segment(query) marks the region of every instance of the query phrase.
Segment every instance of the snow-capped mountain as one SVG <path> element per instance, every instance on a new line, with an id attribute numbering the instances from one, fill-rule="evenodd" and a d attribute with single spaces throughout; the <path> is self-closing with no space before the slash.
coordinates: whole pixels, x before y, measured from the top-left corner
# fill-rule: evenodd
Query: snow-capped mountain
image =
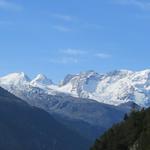
<path id="1" fill-rule="evenodd" d="M 14 73 L 0 78 L 0 86 L 1 86 L 19 97 L 24 98 L 25 92 L 27 95 L 31 92 L 35 92 L 46 93 L 50 95 L 70 95 L 74 97 L 82 98 L 91 99 L 95 100 L 99 102 L 114 105 L 119 105 L 126 102 L 131 101 L 136 103 L 141 106 L 146 106 L 144 107 L 150 106 L 150 70 L 145 70 L 136 72 L 127 70 L 118 70 L 120 71 L 115 71 L 104 74 L 99 74 L 93 71 L 82 72 L 78 74 L 74 75 L 67 75 L 60 85 L 56 85 L 49 79 L 45 75 L 39 74 L 36 78 L 32 80 L 24 73 Z"/>
<path id="2" fill-rule="evenodd" d="M 28 76 L 23 72 L 19 73 L 13 73 L 0 78 L 0 82 L 4 84 L 13 85 L 17 85 L 15 86 L 22 85 L 23 85 L 27 83 L 28 82 L 30 82 L 30 80 Z"/>
<path id="3" fill-rule="evenodd" d="M 48 85 L 46 86 L 51 85 L 53 84 L 52 80 L 48 79 L 45 75 L 41 74 L 39 74 L 35 77 L 36 78 L 32 80 L 31 83 L 33 85 L 37 85 L 41 84 L 42 85 Z"/>
<path id="4" fill-rule="evenodd" d="M 88 98 L 96 100 L 96 101 L 108 104 L 117 105 L 130 101 L 137 103 L 138 105 L 145 106 L 150 106 L 150 70 L 147 70 L 136 72 L 125 70 L 121 70 L 119 71 L 115 71 L 104 74 L 99 74 L 92 71 L 88 72 L 81 73 L 73 76 L 69 80 L 69 77 L 67 81 L 66 79 L 64 80 L 69 82 L 64 82 L 64 84 L 60 85 L 59 90 L 66 93 L 70 93 L 75 96 L 77 97 Z"/>
<path id="5" fill-rule="evenodd" d="M 0 78 L 0 86 L 6 89 L 10 92 L 26 101 L 29 104 L 43 109 L 55 117 L 56 120 L 77 131 L 81 135 L 92 140 L 96 138 L 114 124 L 121 121 L 125 113 L 129 112 L 132 108 L 139 107 L 132 103 L 123 104 L 118 106 L 107 105 L 110 104 L 118 105 L 118 99 L 115 100 L 115 94 L 118 92 L 123 91 L 128 93 L 128 91 L 133 91 L 123 82 L 129 77 L 134 75 L 132 74 L 138 74 L 128 71 L 117 71 L 110 73 L 101 75 L 93 71 L 89 71 L 74 75 L 68 75 L 60 85 L 54 85 L 51 80 L 43 75 L 38 75 L 35 79 L 31 80 L 25 73 L 14 73 Z M 109 91 L 110 97 L 114 94 L 114 99 L 107 99 L 107 91 Z M 144 78 L 142 82 L 145 84 L 145 79 L 147 76 L 143 73 L 142 77 Z M 124 103 L 128 101 L 124 99 L 120 99 L 120 103 Z M 141 82 L 141 78 L 137 77 L 136 82 Z M 128 99 L 131 101 L 136 101 L 136 99 Z M 108 103 L 106 104 L 100 102 L 102 102 Z M 123 90 L 125 88 L 128 90 Z M 143 102 L 144 104 L 144 98 Z"/>

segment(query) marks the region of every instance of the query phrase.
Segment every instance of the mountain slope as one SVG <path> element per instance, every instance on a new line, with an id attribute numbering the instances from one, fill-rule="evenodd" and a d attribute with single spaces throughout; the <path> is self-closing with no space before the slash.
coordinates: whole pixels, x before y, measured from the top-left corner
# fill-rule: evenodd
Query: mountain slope
<path id="1" fill-rule="evenodd" d="M 132 113 L 129 118 L 127 117 L 125 117 L 125 121 L 120 124 L 114 125 L 114 127 L 110 129 L 99 139 L 95 142 L 95 144 L 91 150 L 149 150 L 150 148 L 150 108 L 145 111 L 143 110 L 139 112 L 132 112 Z"/>
<path id="2" fill-rule="evenodd" d="M 100 103 L 92 100 L 75 98 L 70 96 L 60 95 L 55 95 L 55 96 L 44 93 L 38 91 L 39 89 L 38 90 L 37 88 L 37 92 L 30 91 L 30 93 L 22 92 L 23 95 L 26 96 L 26 100 L 30 105 L 38 107 L 43 109 L 51 114 L 58 121 L 78 132 L 80 134 L 91 141 L 95 140 L 95 138 L 96 138 L 115 123 L 117 123 L 121 121 L 125 113 L 130 111 L 133 107 L 129 105 L 125 106 L 113 106 L 105 104 Z"/>
<path id="3" fill-rule="evenodd" d="M 26 102 L 24 102 L 18 98 L 11 94 L 1 88 L 0 89 L 0 143 L 0 149 L 5 150 L 60 150 L 85 150 L 87 149 L 89 144 L 88 140 L 85 139 L 80 136 L 76 133 L 66 128 L 66 127 L 59 123 L 49 115 L 49 114 L 42 110 L 38 108 L 29 106 Z"/>
<path id="4" fill-rule="evenodd" d="M 0 85 L 1 85 L 12 93 L 26 101 L 29 104 L 43 109 L 48 112 L 55 117 L 56 120 L 62 123 L 68 127 L 76 131 L 83 136 L 87 138 L 91 141 L 93 141 L 101 134 L 115 123 L 117 123 L 121 121 L 125 113 L 130 111 L 132 109 L 132 105 L 113 106 L 106 104 L 101 103 L 93 100 L 70 96 L 70 94 L 63 93 L 58 91 L 57 87 L 54 85 L 49 85 L 43 84 L 43 80 L 47 82 L 51 81 L 42 75 L 38 75 L 37 79 L 31 80 L 23 73 L 17 73 L 19 74 L 14 74 L 4 77 L 0 79 Z M 83 73 L 83 78 L 86 78 L 87 76 L 92 80 L 97 80 L 99 77 L 98 73 L 88 72 L 89 75 Z M 61 85 L 70 83 L 70 79 L 76 77 L 69 75 Z M 75 83 L 79 83 L 84 84 L 80 80 L 79 81 L 75 81 Z M 90 81 L 89 88 L 90 86 L 92 81 Z"/>

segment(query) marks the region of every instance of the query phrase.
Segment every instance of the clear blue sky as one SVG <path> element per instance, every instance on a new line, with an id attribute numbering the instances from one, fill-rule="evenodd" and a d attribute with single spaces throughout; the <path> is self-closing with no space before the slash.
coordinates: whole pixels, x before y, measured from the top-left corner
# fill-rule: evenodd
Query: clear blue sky
<path id="1" fill-rule="evenodd" d="M 87 70 L 94 70 L 98 72 L 104 72 L 119 69 L 141 70 L 146 68 L 150 68 L 150 2 L 147 0 L 0 0 L 0 75 L 4 75 L 11 72 L 18 72 L 23 71 L 32 77 L 39 73 L 47 74 L 46 75 L 55 81 L 62 79 L 67 73 L 76 73 Z"/>

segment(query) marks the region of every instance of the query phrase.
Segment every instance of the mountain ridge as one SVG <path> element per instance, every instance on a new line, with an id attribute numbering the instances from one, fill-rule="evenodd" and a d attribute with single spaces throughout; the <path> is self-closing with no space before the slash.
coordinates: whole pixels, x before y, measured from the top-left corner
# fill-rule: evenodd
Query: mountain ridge
<path id="1" fill-rule="evenodd" d="M 93 71 L 82 72 L 78 74 L 72 75 L 71 74 L 67 75 L 61 83 L 57 85 L 52 82 L 52 80 L 51 80 L 44 75 L 40 74 L 33 79 L 32 80 L 24 73 L 14 73 L 0 78 L 0 86 L 13 93 L 14 94 L 16 94 L 15 87 L 17 90 L 20 88 L 23 90 L 30 90 L 33 88 L 38 88 L 51 95 L 57 95 L 61 94 L 73 96 L 73 97 L 91 99 L 95 100 L 99 102 L 114 105 L 119 105 L 126 102 L 131 101 L 143 107 L 145 107 L 150 106 L 150 69 L 149 69 L 141 71 L 119 70 L 114 71 L 103 74 L 100 74 Z M 21 96 L 19 95 L 15 95 L 19 97 Z"/>

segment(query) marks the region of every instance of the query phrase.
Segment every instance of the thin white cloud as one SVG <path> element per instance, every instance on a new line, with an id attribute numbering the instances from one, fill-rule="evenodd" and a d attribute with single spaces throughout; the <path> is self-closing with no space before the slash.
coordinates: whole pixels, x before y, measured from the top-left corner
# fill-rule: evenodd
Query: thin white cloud
<path id="1" fill-rule="evenodd" d="M 88 51 L 77 49 L 65 49 L 67 50 L 62 50 L 58 51 L 58 52 L 57 56 L 53 57 L 49 59 L 47 59 L 47 62 L 55 64 L 63 64 L 61 65 L 68 64 L 76 64 L 84 62 L 84 63 L 90 60 L 92 61 L 94 59 L 108 59 L 112 57 L 112 55 L 104 53 L 93 53 L 93 51 Z"/>
<path id="2" fill-rule="evenodd" d="M 127 5 L 131 5 L 139 7 L 141 9 L 146 10 L 150 10 L 150 2 L 142 0 L 115 0 L 115 2 L 119 3 L 117 4 Z"/>
<path id="3" fill-rule="evenodd" d="M 60 51 L 64 54 L 74 56 L 87 54 L 87 52 L 83 50 L 78 49 L 74 49 L 68 48 L 69 49 L 62 50 Z"/>
<path id="4" fill-rule="evenodd" d="M 61 57 L 63 58 L 59 58 L 51 59 L 50 61 L 51 63 L 60 64 L 76 64 L 80 61 L 76 58 L 70 57 Z"/>
<path id="5" fill-rule="evenodd" d="M 76 64 L 83 60 L 87 53 L 86 51 L 78 49 L 74 49 L 68 48 L 69 49 L 60 50 L 58 56 L 58 57 L 53 58 L 49 61 L 52 63 L 59 64 Z"/>
<path id="6" fill-rule="evenodd" d="M 0 9 L 9 10 L 19 11 L 22 10 L 22 6 L 19 5 L 15 3 L 11 2 L 8 0 L 0 0 Z"/>
<path id="7" fill-rule="evenodd" d="M 53 28 L 61 32 L 68 32 L 73 31 L 68 27 L 67 27 L 59 25 L 55 25 L 54 27 L 53 25 Z"/>
<path id="8" fill-rule="evenodd" d="M 73 25 L 75 22 L 76 27 L 84 29 L 100 30 L 103 29 L 103 26 L 95 23 L 89 22 L 85 22 L 87 21 L 82 20 L 79 18 L 75 16 L 68 15 L 56 13 L 57 14 L 52 14 L 51 16 L 56 19 L 62 21 L 66 21 L 64 22 L 69 24 L 72 23 L 71 25 Z M 56 26 L 57 29 L 58 27 L 58 30 L 64 30 L 64 26 L 62 29 L 62 26 L 58 26 L 60 25 Z"/>
<path id="9" fill-rule="evenodd" d="M 53 14 L 52 16 L 58 19 L 70 22 L 71 21 L 75 20 L 74 19 L 72 16 L 60 14 Z"/>
<path id="10" fill-rule="evenodd" d="M 99 53 L 95 54 L 96 57 L 102 59 L 107 59 L 113 57 L 109 54 L 103 53 Z"/>

